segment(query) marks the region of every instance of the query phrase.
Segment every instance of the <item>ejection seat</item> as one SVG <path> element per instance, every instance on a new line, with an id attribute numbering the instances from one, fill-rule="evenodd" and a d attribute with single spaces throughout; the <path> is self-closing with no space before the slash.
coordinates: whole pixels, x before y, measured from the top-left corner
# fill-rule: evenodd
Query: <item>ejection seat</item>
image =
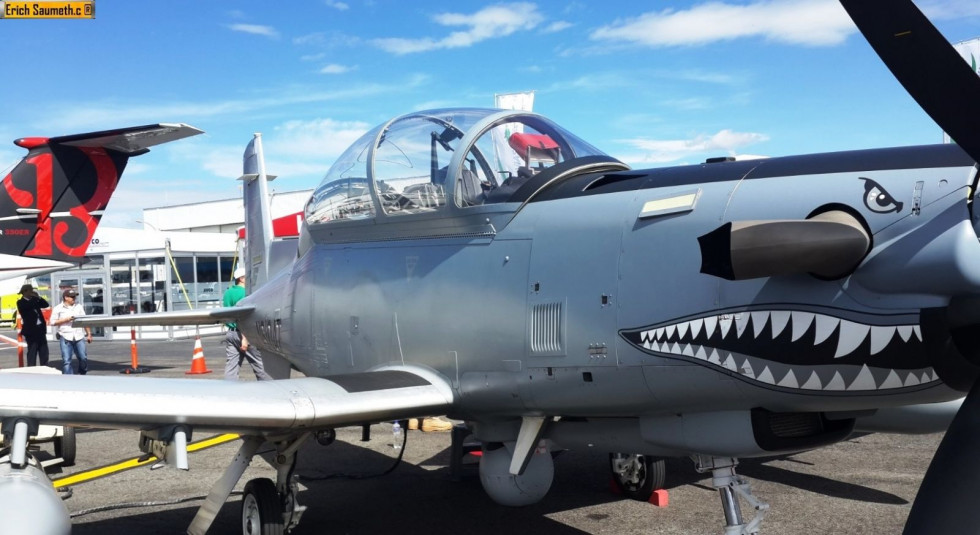
<path id="1" fill-rule="evenodd" d="M 514 133 L 508 138 L 508 144 L 523 160 L 524 165 L 517 168 L 517 174 L 509 177 L 498 187 L 492 190 L 487 196 L 486 203 L 507 202 L 513 193 L 531 178 L 541 171 L 556 164 L 560 157 L 560 146 L 549 136 L 544 134 Z"/>
<path id="2" fill-rule="evenodd" d="M 485 190 L 477 173 L 464 167 L 461 172 L 457 182 L 457 193 L 461 206 L 470 206 L 483 204 L 486 198 Z"/>

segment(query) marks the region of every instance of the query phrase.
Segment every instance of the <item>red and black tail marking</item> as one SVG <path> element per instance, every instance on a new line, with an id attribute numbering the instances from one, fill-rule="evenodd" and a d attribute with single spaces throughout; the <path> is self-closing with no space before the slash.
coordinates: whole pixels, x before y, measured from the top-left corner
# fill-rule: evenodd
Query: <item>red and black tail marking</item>
<path id="1" fill-rule="evenodd" d="M 130 157 L 146 153 L 150 146 L 202 133 L 195 128 L 181 124 L 172 125 L 158 124 L 116 130 L 49 138 L 22 138 L 15 141 L 17 145 L 27 149 L 29 153 L 2 180 L 0 191 L 0 254 L 20 255 L 77 263 L 85 254 L 99 221 Z"/>

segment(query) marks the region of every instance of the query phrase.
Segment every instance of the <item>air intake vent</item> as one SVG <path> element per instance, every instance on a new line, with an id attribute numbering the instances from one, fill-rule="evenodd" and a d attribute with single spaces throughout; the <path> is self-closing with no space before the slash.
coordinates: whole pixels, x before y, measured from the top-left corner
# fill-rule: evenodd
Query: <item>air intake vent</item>
<path id="1" fill-rule="evenodd" d="M 530 338 L 532 355 L 554 355 L 563 353 L 564 333 L 562 311 L 562 303 L 537 304 L 532 309 Z"/>
<path id="2" fill-rule="evenodd" d="M 769 424 L 772 432 L 776 437 L 785 438 L 804 437 L 818 434 L 823 432 L 822 420 L 819 414 L 813 413 L 772 413 L 769 417 Z"/>

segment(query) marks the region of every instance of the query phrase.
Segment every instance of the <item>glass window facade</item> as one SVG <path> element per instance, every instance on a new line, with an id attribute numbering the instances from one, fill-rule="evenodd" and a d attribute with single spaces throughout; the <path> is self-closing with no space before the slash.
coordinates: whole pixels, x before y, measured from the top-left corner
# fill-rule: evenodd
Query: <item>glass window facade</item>
<path id="1" fill-rule="evenodd" d="M 138 253 L 116 253 L 94 256 L 81 268 L 58 272 L 48 276 L 36 278 L 35 282 L 52 303 L 61 302 L 61 291 L 71 288 L 84 294 L 82 298 L 89 314 L 107 314 L 116 315 L 220 307 L 224 291 L 229 287 L 236 260 L 235 253 L 174 253 L 172 259 L 163 251 L 142 251 Z M 175 329 L 195 333 L 195 327 L 139 327 L 137 337 L 174 337 Z M 114 327 L 109 329 L 92 329 L 95 336 L 119 337 L 129 337 L 129 327 Z M 201 327 L 202 332 L 220 327 Z"/>

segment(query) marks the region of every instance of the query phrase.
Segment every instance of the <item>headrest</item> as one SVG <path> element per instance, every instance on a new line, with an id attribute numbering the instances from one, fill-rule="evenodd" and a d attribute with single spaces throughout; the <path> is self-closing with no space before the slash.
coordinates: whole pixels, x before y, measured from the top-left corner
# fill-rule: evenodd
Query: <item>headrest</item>
<path id="1" fill-rule="evenodd" d="M 527 153 L 528 148 L 537 149 L 545 151 L 559 148 L 558 144 L 549 136 L 544 134 L 515 133 L 510 136 L 508 141 L 510 146 L 516 151 L 523 156 Z"/>

